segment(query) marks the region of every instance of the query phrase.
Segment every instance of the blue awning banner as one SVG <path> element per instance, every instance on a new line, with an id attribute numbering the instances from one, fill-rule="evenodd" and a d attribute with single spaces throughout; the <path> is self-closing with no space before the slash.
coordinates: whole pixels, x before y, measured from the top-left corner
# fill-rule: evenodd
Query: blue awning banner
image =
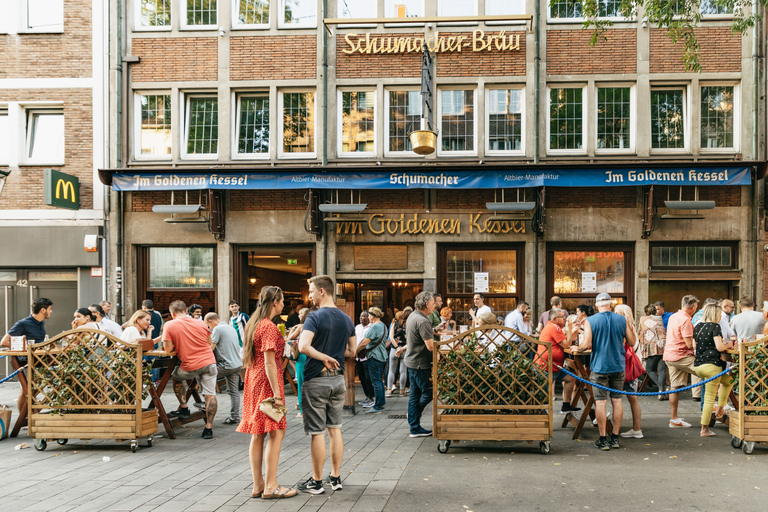
<path id="1" fill-rule="evenodd" d="M 208 189 L 229 190 L 354 189 L 476 189 L 523 188 L 544 186 L 565 187 L 599 187 L 653 185 L 711 186 L 716 185 L 747 185 L 751 183 L 750 166 L 735 167 L 712 167 L 645 168 L 603 167 L 596 169 L 574 169 L 520 170 L 508 171 L 493 169 L 451 171 L 447 169 L 436 171 L 398 171 L 346 172 L 339 170 L 324 172 L 263 172 L 180 173 L 170 172 L 146 173 L 115 173 L 112 180 L 113 189 L 119 191 L 198 190 Z"/>

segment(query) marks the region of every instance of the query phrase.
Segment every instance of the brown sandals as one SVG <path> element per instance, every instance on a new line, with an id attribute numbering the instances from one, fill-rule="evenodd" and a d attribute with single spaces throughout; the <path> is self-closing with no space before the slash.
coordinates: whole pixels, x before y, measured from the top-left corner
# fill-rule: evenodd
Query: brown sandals
<path id="1" fill-rule="evenodd" d="M 295 489 L 287 488 L 280 486 L 271 494 L 262 493 L 261 498 L 264 499 L 279 499 L 290 498 L 296 496 L 299 492 Z"/>

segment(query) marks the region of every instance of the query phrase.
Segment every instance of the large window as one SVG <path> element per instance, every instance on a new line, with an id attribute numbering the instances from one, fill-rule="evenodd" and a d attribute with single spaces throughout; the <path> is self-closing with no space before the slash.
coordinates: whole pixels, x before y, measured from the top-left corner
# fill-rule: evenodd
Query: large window
<path id="1" fill-rule="evenodd" d="M 714 0 L 702 0 L 700 6 L 700 10 L 702 15 L 729 15 L 733 13 L 733 4 L 725 5 L 721 2 L 717 2 Z"/>
<path id="2" fill-rule="evenodd" d="M 187 0 L 183 3 L 185 11 L 183 18 L 185 25 L 189 27 L 212 27 L 217 25 L 217 0 Z"/>
<path id="3" fill-rule="evenodd" d="M 64 115 L 61 109 L 27 110 L 26 143 L 26 164 L 63 164 L 65 156 L 64 150 L 65 130 Z"/>
<path id="4" fill-rule="evenodd" d="M 149 247 L 149 288 L 214 288 L 214 248 L 210 247 Z"/>
<path id="5" fill-rule="evenodd" d="M 728 269 L 735 268 L 735 244 L 729 243 L 724 244 L 715 242 L 686 245 L 677 244 L 651 244 L 651 268 L 657 270 L 707 270 Z"/>
<path id="6" fill-rule="evenodd" d="M 137 8 L 136 17 L 137 15 L 137 22 L 136 24 L 138 28 L 150 28 L 171 29 L 171 0 L 135 0 Z"/>
<path id="7" fill-rule="evenodd" d="M 24 14 L 26 22 L 25 29 L 29 31 L 48 32 L 59 32 L 63 31 L 63 0 L 26 0 L 24 8 Z"/>
<path id="8" fill-rule="evenodd" d="M 686 148 L 686 121 L 685 88 L 655 88 L 651 90 L 651 125 L 652 149 L 673 149 L 677 150 Z"/>
<path id="9" fill-rule="evenodd" d="M 577 88 L 551 88 L 549 96 L 549 150 L 554 151 L 584 152 L 584 120 L 583 87 Z"/>
<path id="10" fill-rule="evenodd" d="M 247 27 L 251 28 L 256 27 L 265 28 L 269 28 L 270 0 L 233 0 L 233 27 Z"/>
<path id="11" fill-rule="evenodd" d="M 0 108 L 0 165 L 7 165 L 9 162 L 9 147 L 8 143 L 10 134 L 9 129 L 9 118 L 7 109 Z"/>
<path id="12" fill-rule="evenodd" d="M 596 146 L 598 150 L 629 150 L 631 146 L 631 91 L 631 87 L 599 87 L 597 91 L 597 142 Z"/>
<path id="13" fill-rule="evenodd" d="M 550 3 L 550 18 L 557 19 L 578 19 L 582 18 L 582 5 L 580 1 L 568 0 L 559 0 Z M 597 0 L 598 18 L 623 18 L 620 8 L 621 4 L 621 0 Z"/>
<path id="14" fill-rule="evenodd" d="M 485 0 L 485 15 L 510 15 L 525 14 L 525 1 L 521 0 Z"/>
<path id="15" fill-rule="evenodd" d="M 473 305 L 472 299 L 476 290 L 475 286 L 477 273 L 488 273 L 488 292 L 482 292 L 485 297 L 485 304 L 489 306 L 497 317 L 502 319 L 515 308 L 523 292 L 524 257 L 522 246 L 507 244 L 503 246 L 490 246 L 483 248 L 464 246 L 448 246 L 441 249 L 440 266 L 439 273 L 441 281 L 438 286 L 443 291 L 444 305 L 453 309 L 453 319 L 460 325 L 469 325 L 470 321 L 469 310 Z"/>
<path id="16" fill-rule="evenodd" d="M 440 114 L 440 152 L 444 154 L 460 153 L 471 154 L 476 153 L 475 140 L 475 91 L 470 89 L 465 90 L 457 89 L 442 89 L 439 94 L 440 104 L 439 110 Z"/>
<path id="17" fill-rule="evenodd" d="M 486 149 L 489 153 L 500 152 L 523 152 L 523 132 L 522 128 L 524 93 L 524 89 L 505 89 L 487 89 L 486 107 L 487 111 L 487 145 Z"/>
<path id="18" fill-rule="evenodd" d="M 281 100 L 282 121 L 281 138 L 281 157 L 309 157 L 314 158 L 316 154 L 315 143 L 315 109 L 314 92 L 281 92 L 280 96 Z"/>
<path id="19" fill-rule="evenodd" d="M 438 16 L 476 16 L 478 8 L 477 5 L 477 0 L 437 0 L 438 10 Z"/>
<path id="20" fill-rule="evenodd" d="M 185 134 L 185 156 L 197 156 L 211 158 L 216 156 L 218 151 L 218 100 L 216 96 L 200 95 L 188 95 L 186 99 Z"/>
<path id="21" fill-rule="evenodd" d="M 339 118 L 340 145 L 339 154 L 365 154 L 372 155 L 375 151 L 375 141 L 376 137 L 375 130 L 375 91 L 339 91 L 341 114 Z"/>
<path id="22" fill-rule="evenodd" d="M 339 2 L 338 3 L 338 14 L 340 18 L 374 18 L 378 17 L 377 12 L 377 0 L 344 0 Z"/>
<path id="23" fill-rule="evenodd" d="M 317 27 L 317 0 L 280 0 L 281 14 L 279 21 L 279 26 L 285 28 Z"/>
<path id="24" fill-rule="evenodd" d="M 237 111 L 237 147 L 236 154 L 244 156 L 249 155 L 254 156 L 269 157 L 270 125 L 269 94 L 265 93 L 245 93 L 238 96 Z"/>
<path id="25" fill-rule="evenodd" d="M 734 131 L 734 86 L 702 86 L 701 91 L 701 149 L 735 149 Z"/>
<path id="26" fill-rule="evenodd" d="M 385 0 L 384 5 L 384 17 L 390 18 L 417 17 L 424 17 L 424 0 Z"/>
<path id="27" fill-rule="evenodd" d="M 409 152 L 413 155 L 409 136 L 410 132 L 419 128 L 421 109 L 421 93 L 416 90 L 388 90 L 387 95 L 387 118 L 386 122 L 387 128 L 387 153 L 402 153 Z"/>
<path id="28" fill-rule="evenodd" d="M 138 157 L 170 158 L 172 149 L 171 122 L 171 96 L 167 94 L 139 94 L 138 99 L 140 116 Z"/>
<path id="29" fill-rule="evenodd" d="M 583 247 L 549 247 L 547 254 L 547 298 L 556 295 L 562 297 L 564 308 L 573 313 L 579 304 L 594 304 L 597 294 L 606 292 L 610 294 L 615 304 L 631 302 L 633 281 L 632 256 L 631 248 L 626 247 L 596 246 L 592 249 L 587 249 Z"/>

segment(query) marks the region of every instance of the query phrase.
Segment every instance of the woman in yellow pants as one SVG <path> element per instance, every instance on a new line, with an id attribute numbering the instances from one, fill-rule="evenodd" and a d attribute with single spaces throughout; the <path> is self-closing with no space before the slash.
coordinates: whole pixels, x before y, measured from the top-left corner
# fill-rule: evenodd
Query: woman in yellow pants
<path id="1" fill-rule="evenodd" d="M 721 308 L 715 304 L 708 304 L 703 308 L 702 321 L 694 327 L 694 346 L 696 353 L 694 364 L 694 370 L 699 377 L 705 380 L 715 376 L 725 370 L 726 365 L 721 356 L 726 350 L 733 347 L 733 342 L 722 340 L 722 330 L 719 324 L 721 316 Z M 733 385 L 733 378 L 727 374 L 706 384 L 701 421 L 701 437 L 708 437 L 717 435 L 708 428 L 716 397 L 720 386 L 718 405 L 716 416 L 722 418 L 726 403 Z"/>

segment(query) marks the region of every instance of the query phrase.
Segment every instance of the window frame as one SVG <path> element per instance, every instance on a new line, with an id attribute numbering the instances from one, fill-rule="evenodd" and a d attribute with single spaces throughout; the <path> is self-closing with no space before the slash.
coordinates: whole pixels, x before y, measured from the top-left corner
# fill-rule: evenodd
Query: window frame
<path id="1" fill-rule="evenodd" d="M 708 13 L 704 13 L 701 8 L 705 0 L 701 0 L 703 1 L 699 4 L 699 12 L 703 21 L 708 21 L 723 20 L 732 19 L 734 15 L 733 12 L 729 13 L 714 13 L 716 14 Z"/>
<path id="2" fill-rule="evenodd" d="M 384 111 L 383 118 L 384 122 L 383 139 L 383 153 L 385 157 L 402 158 L 422 158 L 421 156 L 412 151 L 393 151 L 389 149 L 390 134 L 389 130 L 391 118 L 390 115 L 390 92 L 416 92 L 420 94 L 420 86 L 416 85 L 405 85 L 401 86 L 391 86 L 384 89 Z M 421 99 L 420 97 L 419 111 L 421 114 Z M 408 127 L 406 123 L 406 131 Z"/>
<path id="3" fill-rule="evenodd" d="M 359 87 L 339 87 L 337 90 L 337 128 L 336 132 L 337 146 L 337 156 L 345 158 L 366 157 L 372 157 L 378 155 L 379 147 L 378 141 L 379 133 L 379 116 L 377 87 L 373 86 L 361 86 Z M 342 152 L 343 144 L 343 92 L 364 92 L 373 94 L 373 107 L 374 111 L 373 120 L 374 133 L 373 140 L 373 151 L 357 152 Z"/>
<path id="4" fill-rule="evenodd" d="M 173 145 L 174 141 L 173 128 L 173 120 L 174 98 L 171 90 L 134 90 L 133 123 L 133 155 L 134 160 L 139 161 L 170 160 L 173 158 Z M 143 155 L 141 153 L 142 108 L 141 99 L 142 96 L 161 96 L 170 96 L 171 122 L 171 153 L 164 157 Z"/>
<path id="5" fill-rule="evenodd" d="M 317 159 L 318 151 L 318 145 L 322 142 L 318 130 L 318 112 L 317 89 L 305 87 L 303 88 L 287 88 L 278 90 L 278 101 L 277 118 L 276 123 L 280 123 L 277 129 L 278 134 L 277 149 L 277 155 L 278 159 Z M 287 93 L 309 93 L 313 94 L 313 128 L 314 148 L 313 152 L 297 153 L 288 153 L 284 152 L 284 109 L 284 95 Z"/>
<path id="6" fill-rule="evenodd" d="M 311 24 L 310 23 L 298 24 L 290 24 L 285 22 L 285 4 L 286 0 L 278 0 L 277 27 L 279 29 L 316 29 L 318 26 L 318 22 L 319 14 L 317 8 L 317 4 L 315 1 L 315 22 Z M 310 0 L 301 0 L 305 2 Z"/>
<path id="7" fill-rule="evenodd" d="M 595 154 L 628 154 L 635 153 L 636 149 L 636 126 L 637 120 L 636 109 L 637 105 L 636 96 L 637 89 L 635 83 L 623 82 L 619 82 L 613 83 L 609 82 L 595 84 L 595 103 L 594 107 L 595 119 L 595 131 L 594 135 L 595 149 Z M 615 89 L 618 88 L 629 88 L 630 98 L 629 140 L 629 148 L 598 148 L 598 136 L 599 114 L 598 110 L 599 104 L 598 94 L 600 89 Z"/>
<path id="8" fill-rule="evenodd" d="M 612 298 L 622 298 L 624 303 L 634 308 L 635 282 L 635 243 L 611 242 L 584 242 L 576 244 L 570 243 L 551 242 L 547 244 L 545 259 L 545 289 L 547 298 L 557 295 L 564 299 L 593 299 L 599 292 L 577 293 L 562 293 L 556 294 L 554 290 L 555 274 L 555 265 L 554 252 L 624 252 L 624 293 L 611 293 Z"/>
<path id="9" fill-rule="evenodd" d="M 731 271 L 738 270 L 740 266 L 739 261 L 739 241 L 707 240 L 699 240 L 693 241 L 687 240 L 685 241 L 662 241 L 650 242 L 648 249 L 648 266 L 651 271 L 685 271 L 689 272 L 700 271 Z M 731 264 L 728 266 L 723 265 L 717 266 L 689 266 L 653 265 L 653 250 L 658 247 L 675 247 L 679 248 L 688 247 L 728 247 L 731 251 Z"/>
<path id="10" fill-rule="evenodd" d="M 426 0 L 413 0 L 421 3 L 421 13 L 419 16 L 411 17 L 414 21 L 407 21 L 410 17 L 401 18 L 404 20 L 403 23 L 418 23 L 418 19 L 426 15 Z M 387 17 L 391 18 L 394 16 L 387 16 L 387 2 L 396 2 L 396 0 L 385 0 L 382 4 L 383 13 L 383 17 L 387 18 Z M 393 27 L 402 26 L 399 21 L 385 24 L 385 27 Z"/>
<path id="11" fill-rule="evenodd" d="M 146 291 L 158 292 L 167 291 L 180 292 L 209 291 L 213 290 L 217 292 L 217 272 L 218 260 L 216 252 L 216 246 L 209 244 L 153 244 L 149 245 L 139 246 L 145 249 L 146 258 L 145 267 L 146 275 L 142 277 L 146 278 Z M 151 253 L 151 248 L 204 248 L 213 250 L 213 270 L 212 283 L 211 287 L 150 287 L 152 266 Z M 137 275 L 141 270 L 137 269 Z"/>
<path id="12" fill-rule="evenodd" d="M 588 151 L 588 133 L 589 129 L 588 122 L 589 103 L 588 92 L 588 87 L 586 83 L 576 83 L 574 84 L 547 84 L 547 97 L 546 112 L 546 151 L 548 155 L 585 155 Z M 566 149 L 554 149 L 550 148 L 551 140 L 551 94 L 552 89 L 582 89 L 582 148 Z"/>
<path id="13" fill-rule="evenodd" d="M 220 0 L 212 0 L 216 2 L 216 24 L 194 25 L 188 25 L 187 18 L 188 2 L 184 0 L 178 0 L 180 10 L 179 29 L 183 31 L 206 30 L 218 30 L 219 20 L 220 22 L 218 8 Z"/>
<path id="14" fill-rule="evenodd" d="M 650 154 L 687 154 L 691 152 L 692 128 L 691 87 L 691 83 L 681 84 L 670 83 L 672 84 L 651 84 L 649 90 L 648 105 L 651 110 L 649 117 L 650 122 L 649 129 L 650 141 L 649 148 Z M 683 104 L 684 148 L 653 148 L 653 124 L 654 122 L 652 100 L 651 96 L 654 91 L 669 91 L 672 90 L 682 90 L 683 94 Z"/>
<path id="15" fill-rule="evenodd" d="M 437 118 L 435 124 L 438 132 L 437 147 L 437 156 L 451 157 L 454 156 L 476 156 L 479 154 L 478 143 L 478 131 L 479 127 L 478 106 L 479 87 L 478 84 L 469 84 L 465 85 L 437 85 L 436 111 L 435 113 Z M 454 90 L 467 91 L 473 91 L 473 150 L 453 151 L 447 151 L 442 149 L 443 132 L 442 127 L 443 118 L 442 107 L 442 91 L 456 91 Z"/>
<path id="16" fill-rule="evenodd" d="M 231 30 L 267 30 L 271 28 L 273 6 L 276 4 L 275 0 L 265 0 L 269 2 L 268 18 L 266 23 L 258 24 L 247 24 L 239 22 L 238 15 L 239 10 L 236 6 L 239 2 L 239 0 L 231 0 L 230 4 L 231 12 Z"/>
<path id="17" fill-rule="evenodd" d="M 32 33 L 36 34 L 55 33 L 64 33 L 64 0 L 60 0 L 61 4 L 61 24 L 53 28 L 47 28 L 37 29 L 29 26 L 29 19 L 28 15 L 30 2 L 35 0 L 24 0 L 21 4 L 20 8 L 21 10 L 21 24 L 19 33 Z"/>
<path id="18" fill-rule="evenodd" d="M 516 293 L 483 293 L 487 305 L 491 299 L 515 299 L 516 305 L 525 300 L 526 289 L 525 252 L 525 242 L 516 242 L 470 243 L 437 243 L 437 289 L 443 290 L 442 295 L 444 302 L 444 306 L 447 306 L 448 298 L 455 299 L 472 299 L 475 293 L 451 293 L 448 289 L 448 254 L 452 251 L 500 251 L 515 252 Z M 494 310 L 494 314 L 499 313 Z"/>
<path id="19" fill-rule="evenodd" d="M 188 160 L 217 160 L 220 152 L 218 133 L 221 126 L 218 113 L 219 105 L 219 100 L 217 92 L 213 91 L 209 92 L 203 91 L 188 91 L 182 93 L 184 109 L 183 114 L 180 118 L 183 122 L 181 128 L 181 140 L 182 146 L 179 153 L 181 159 Z M 202 154 L 188 153 L 189 131 L 190 104 L 192 98 L 215 98 L 217 102 L 217 153 L 206 153 Z"/>
<path id="20" fill-rule="evenodd" d="M 583 14 L 577 17 L 552 17 L 552 11 L 553 7 L 547 2 L 547 24 L 570 23 L 583 23 L 585 20 Z M 597 19 L 610 21 L 614 23 L 636 23 L 638 20 L 634 18 L 628 19 L 621 16 L 598 16 Z M 581 3 L 579 3 L 580 7 Z"/>
<path id="21" fill-rule="evenodd" d="M 45 165 L 58 166 L 65 165 L 66 159 L 66 119 L 63 105 L 32 105 L 24 107 L 24 117 L 25 121 L 24 132 L 24 151 L 22 161 L 22 165 L 31 166 Z M 54 112 L 59 112 L 64 122 L 62 134 L 63 139 L 63 151 L 62 160 L 58 161 L 54 160 L 35 160 L 30 155 L 30 151 L 33 137 L 31 136 L 32 120 L 34 114 L 44 112 Z"/>
<path id="22" fill-rule="evenodd" d="M 526 151 L 525 123 L 526 117 L 526 88 L 524 83 L 516 84 L 498 84 L 486 85 L 484 93 L 485 99 L 485 154 L 489 156 L 500 155 L 525 155 Z M 521 109 L 520 113 L 521 119 L 521 133 L 520 150 L 490 150 L 490 117 L 491 113 L 490 102 L 490 94 L 492 90 L 513 90 L 513 89 L 521 91 Z"/>
<path id="23" fill-rule="evenodd" d="M 740 91 L 739 82 L 731 81 L 703 81 L 699 80 L 698 89 L 699 105 L 701 104 L 702 98 L 701 92 L 703 87 L 733 87 L 733 147 L 711 148 L 701 146 L 701 134 L 703 118 L 701 110 L 699 109 L 698 123 L 699 133 L 697 140 L 698 149 L 700 153 L 712 154 L 731 153 L 738 153 L 740 150 L 740 128 L 741 124 L 740 95 Z"/>
<path id="24" fill-rule="evenodd" d="M 141 0 L 133 0 L 134 4 L 134 31 L 172 31 L 173 15 L 173 10 L 169 2 L 169 7 L 171 19 L 169 25 L 155 26 L 145 26 L 141 24 L 142 17 L 141 14 Z"/>
<path id="25" fill-rule="evenodd" d="M 11 120 L 9 108 L 7 104 L 0 104 L 0 119 L 5 118 L 7 132 L 4 135 L 0 129 L 0 148 L 4 144 L 6 154 L 6 158 L 3 158 L 3 152 L 0 150 L 0 166 L 6 166 L 10 164 L 11 156 L 10 134 L 11 128 L 10 129 Z"/>
<path id="26" fill-rule="evenodd" d="M 233 160 L 269 160 L 272 153 L 274 141 L 273 136 L 273 131 L 274 120 L 271 95 L 268 89 L 260 90 L 237 91 L 233 92 L 234 98 L 234 107 L 235 116 L 232 123 L 232 135 L 231 140 L 232 144 L 231 153 Z M 241 116 L 242 98 L 255 97 L 258 96 L 265 96 L 269 103 L 269 121 L 268 126 L 269 130 L 268 145 L 267 153 L 238 153 L 239 144 L 240 122 Z"/>

